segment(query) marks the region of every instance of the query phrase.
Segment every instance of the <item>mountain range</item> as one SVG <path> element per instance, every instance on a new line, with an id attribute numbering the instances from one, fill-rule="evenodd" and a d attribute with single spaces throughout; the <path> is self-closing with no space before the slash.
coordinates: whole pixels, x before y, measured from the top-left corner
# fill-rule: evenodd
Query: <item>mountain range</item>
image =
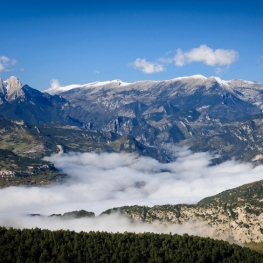
<path id="1" fill-rule="evenodd" d="M 1 115 L 14 120 L 22 120 L 30 124 L 65 125 L 76 126 L 83 130 L 106 133 L 110 132 L 122 137 L 129 136 L 146 147 L 154 148 L 163 153 L 162 160 L 169 161 L 172 157 L 165 145 L 171 143 L 180 146 L 187 146 L 194 151 L 209 151 L 220 155 L 213 161 L 217 163 L 234 158 L 241 161 L 252 162 L 257 165 L 263 162 L 262 120 L 263 96 L 263 84 L 238 79 L 224 81 L 216 77 L 205 77 L 200 75 L 188 76 L 165 81 L 143 81 L 128 83 L 117 80 L 51 88 L 43 92 L 39 91 L 21 83 L 16 77 L 11 77 L 5 81 L 0 80 L 0 109 Z"/>
<path id="2" fill-rule="evenodd" d="M 233 158 L 243 161 L 253 162 L 257 164 L 262 162 L 262 146 L 261 137 L 262 121 L 263 85 L 259 83 L 236 79 L 228 81 L 224 81 L 216 77 L 207 78 L 201 75 L 188 76 L 165 81 L 141 81 L 133 83 L 127 83 L 117 80 L 91 83 L 84 85 L 74 85 L 52 88 L 45 91 L 51 94 L 59 94 L 68 100 L 72 106 L 80 107 L 90 113 L 84 121 L 86 129 L 93 129 L 103 131 L 111 131 L 123 135 L 130 135 L 143 144 L 161 149 L 164 143 L 174 143 L 178 145 L 187 145 L 194 151 L 209 151 L 220 154 L 221 161 Z"/>

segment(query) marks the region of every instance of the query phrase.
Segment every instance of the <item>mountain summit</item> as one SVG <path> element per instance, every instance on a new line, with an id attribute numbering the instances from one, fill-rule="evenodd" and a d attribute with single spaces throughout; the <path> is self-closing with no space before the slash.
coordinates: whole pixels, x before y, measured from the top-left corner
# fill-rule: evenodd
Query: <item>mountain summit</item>
<path id="1" fill-rule="evenodd" d="M 2 79 L 0 79 L 0 95 L 3 99 L 3 96 L 5 100 L 10 102 L 20 97 L 22 97 L 25 95 L 22 89 L 22 84 L 17 77 L 13 76 L 10 77 L 10 78 L 5 81 L 2 81 Z"/>

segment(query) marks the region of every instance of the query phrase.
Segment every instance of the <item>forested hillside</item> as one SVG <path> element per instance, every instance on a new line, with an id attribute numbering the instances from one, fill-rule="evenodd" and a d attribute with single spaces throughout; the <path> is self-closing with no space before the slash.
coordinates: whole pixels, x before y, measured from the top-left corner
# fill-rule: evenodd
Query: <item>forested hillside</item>
<path id="1" fill-rule="evenodd" d="M 129 262 L 178 262 L 182 263 L 213 262 L 246 263 L 250 262 L 257 263 L 263 262 L 263 255 L 257 253 L 247 248 L 243 248 L 234 244 L 231 245 L 227 242 L 194 236 L 190 236 L 186 234 L 182 236 L 178 235 L 156 234 L 150 233 L 138 234 L 126 232 L 122 234 L 118 233 L 94 232 L 87 233 L 83 232 L 78 233 L 71 231 L 62 231 L 64 230 L 53 231 L 37 229 L 30 229 L 17 230 L 12 228 L 8 229 L 0 227 L 0 262 L 10 263 L 15 262 L 58 262 L 77 262 L 81 263 L 88 262 L 101 262 L 105 263 L 110 262 L 118 263 Z"/>

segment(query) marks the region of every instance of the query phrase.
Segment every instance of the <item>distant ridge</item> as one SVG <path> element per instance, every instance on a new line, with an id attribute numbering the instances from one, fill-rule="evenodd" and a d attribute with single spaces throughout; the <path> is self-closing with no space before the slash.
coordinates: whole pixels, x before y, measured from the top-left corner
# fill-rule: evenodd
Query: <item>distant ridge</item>
<path id="1" fill-rule="evenodd" d="M 103 86 L 110 86 L 111 88 L 120 86 L 121 87 L 127 86 L 139 83 L 147 82 L 147 83 L 151 82 L 152 83 L 167 82 L 188 81 L 194 80 L 199 81 L 197 80 L 202 81 L 213 80 L 223 86 L 230 86 L 235 82 L 251 85 L 260 84 L 257 82 L 253 81 L 249 81 L 238 79 L 228 80 L 228 81 L 220 79 L 221 78 L 212 76 L 208 78 L 200 74 L 197 74 L 197 75 L 178 77 L 168 80 L 154 81 L 150 80 L 142 81 L 137 81 L 132 83 L 124 82 L 119 79 L 106 81 L 98 81 L 85 84 L 73 84 L 65 86 L 57 86 L 49 88 L 48 89 L 44 91 L 52 95 L 57 94 L 68 91 L 73 89 L 82 88 L 91 88 Z"/>

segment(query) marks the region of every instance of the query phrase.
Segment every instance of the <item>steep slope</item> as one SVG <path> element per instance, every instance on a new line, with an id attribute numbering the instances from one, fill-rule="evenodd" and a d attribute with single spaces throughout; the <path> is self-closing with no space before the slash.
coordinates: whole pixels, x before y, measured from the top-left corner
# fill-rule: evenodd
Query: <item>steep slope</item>
<path id="1" fill-rule="evenodd" d="M 23 122 L 9 120 L 0 115 L 0 137 L 1 143 L 0 148 L 12 151 L 21 156 L 37 158 L 41 158 L 56 152 L 59 153 L 72 151 L 87 152 L 94 151 L 99 152 L 104 151 L 113 152 L 118 152 L 122 151 L 127 152 L 136 152 L 139 154 L 153 157 L 162 161 L 165 161 L 167 157 L 160 151 L 154 148 L 148 147 L 140 143 L 130 136 L 121 137 L 120 135 L 110 132 L 106 133 L 102 133 L 86 130 L 73 126 L 38 125 L 34 125 Z"/>

